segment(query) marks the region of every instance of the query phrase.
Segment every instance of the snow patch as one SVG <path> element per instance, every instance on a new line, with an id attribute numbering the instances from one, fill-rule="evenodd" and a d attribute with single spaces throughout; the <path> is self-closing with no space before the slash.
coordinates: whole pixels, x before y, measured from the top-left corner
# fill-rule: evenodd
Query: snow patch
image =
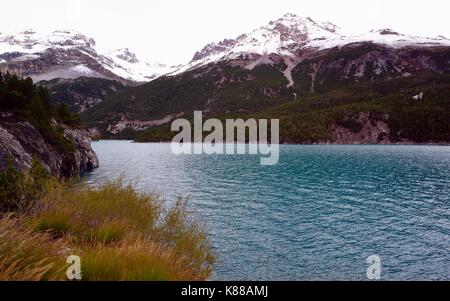
<path id="1" fill-rule="evenodd" d="M 104 76 L 97 72 L 98 71 L 93 70 L 86 66 L 82 65 L 74 65 L 76 66 L 71 66 L 55 67 L 51 69 L 44 73 L 39 74 L 31 75 L 31 78 L 36 82 L 44 80 L 50 80 L 56 78 L 69 79 L 73 79 L 84 76 L 85 77 L 89 77 L 104 78 Z"/>

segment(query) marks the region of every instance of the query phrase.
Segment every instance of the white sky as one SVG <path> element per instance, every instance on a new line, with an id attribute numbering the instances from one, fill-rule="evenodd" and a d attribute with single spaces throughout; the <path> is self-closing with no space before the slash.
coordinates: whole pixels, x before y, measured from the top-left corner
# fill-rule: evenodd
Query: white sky
<path id="1" fill-rule="evenodd" d="M 226 38 L 233 38 L 265 24 L 289 12 L 322 21 L 330 21 L 350 33 L 362 33 L 374 29 L 388 27 L 402 33 L 429 36 L 443 35 L 450 39 L 450 0 L 340 0 L 152 0 L 22 0 L 2 1 L 0 8 L 0 32 L 11 33 L 30 28 L 41 31 L 48 31 L 58 29 L 75 29 L 95 39 L 99 47 L 104 50 L 127 47 L 140 57 L 151 62 L 158 61 L 171 64 L 184 63 L 190 60 L 195 52 L 208 43 Z"/>

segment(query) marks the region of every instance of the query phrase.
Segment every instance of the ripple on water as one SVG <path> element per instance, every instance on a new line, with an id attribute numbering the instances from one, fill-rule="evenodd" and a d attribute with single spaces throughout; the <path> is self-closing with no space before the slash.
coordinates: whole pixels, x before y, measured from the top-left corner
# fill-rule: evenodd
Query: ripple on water
<path id="1" fill-rule="evenodd" d="M 450 279 L 450 146 L 290 146 L 282 145 L 279 164 L 274 166 L 260 166 L 258 156 L 176 156 L 171 153 L 169 144 L 134 144 L 127 141 L 100 141 L 92 144 L 101 161 L 101 167 L 86 176 L 86 180 L 93 185 L 121 175 L 127 180 L 135 181 L 139 189 L 159 192 L 170 200 L 180 196 L 189 197 L 191 206 L 206 224 L 218 258 L 214 278 L 237 280 L 281 280 L 344 279 L 361 280 L 366 278 L 367 257 L 376 253 L 382 258 L 382 279 Z"/>

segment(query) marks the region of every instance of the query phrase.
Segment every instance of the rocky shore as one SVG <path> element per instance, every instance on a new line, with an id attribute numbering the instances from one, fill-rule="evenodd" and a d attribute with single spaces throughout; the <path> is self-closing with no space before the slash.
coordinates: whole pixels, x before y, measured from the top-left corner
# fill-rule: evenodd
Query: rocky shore
<path id="1" fill-rule="evenodd" d="M 41 133 L 27 121 L 22 117 L 10 112 L 0 112 L 0 172 L 6 168 L 8 160 L 11 159 L 15 167 L 21 170 L 27 170 L 31 165 L 32 159 L 37 159 L 47 170 L 51 174 L 59 178 L 78 176 L 83 172 L 98 167 L 99 163 L 97 156 L 91 147 L 91 140 L 87 132 L 81 129 L 58 123 L 52 119 L 52 126 L 60 128 L 63 132 L 64 137 L 73 145 L 73 151 L 69 153 L 61 151 L 61 149 L 45 140 Z"/>

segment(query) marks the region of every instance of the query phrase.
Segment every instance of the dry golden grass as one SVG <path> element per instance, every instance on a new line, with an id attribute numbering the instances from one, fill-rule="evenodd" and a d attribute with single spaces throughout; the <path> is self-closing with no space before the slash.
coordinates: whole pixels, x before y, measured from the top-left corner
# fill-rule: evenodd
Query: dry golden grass
<path id="1" fill-rule="evenodd" d="M 61 240 L 52 238 L 51 236 L 45 233 L 36 233 L 29 227 L 23 225 L 21 218 L 16 218 L 9 214 L 5 214 L 0 220 L 0 281 L 44 280 L 63 280 L 65 276 L 66 263 L 65 258 L 69 251 L 66 243 Z"/>
<path id="2" fill-rule="evenodd" d="M 83 254 L 83 279 L 88 280 L 124 280 L 128 281 L 133 280 L 154 280 L 158 281 L 169 280 L 194 280 L 204 279 L 208 274 L 202 275 L 186 266 L 183 257 L 175 254 L 170 250 L 157 244 L 151 243 L 147 240 L 139 239 L 131 243 L 127 242 L 111 245 L 105 245 L 101 244 L 87 248 Z"/>
<path id="3" fill-rule="evenodd" d="M 160 215 L 160 205 L 152 196 L 136 192 L 131 186 L 126 186 L 118 181 L 105 184 L 99 188 L 92 188 L 82 185 L 71 185 L 64 183 L 51 182 L 47 188 L 47 192 L 34 207 L 31 212 L 31 221 L 37 230 L 48 230 L 57 235 L 69 236 L 79 243 L 94 243 L 98 242 L 107 243 L 121 240 L 137 233 L 150 233 Z"/>
<path id="4" fill-rule="evenodd" d="M 203 280 L 209 278 L 214 260 L 211 246 L 204 230 L 193 218 L 187 209 L 185 201 L 179 200 L 175 206 L 168 207 L 156 196 L 137 192 L 130 186 L 119 181 L 107 183 L 98 188 L 92 188 L 79 184 L 75 185 L 52 181 L 47 185 L 46 192 L 35 204 L 26 217 L 26 224 L 38 233 L 44 233 L 48 240 L 50 234 L 55 241 L 63 241 L 75 246 L 79 251 L 81 259 L 81 267 L 84 280 Z M 29 235 L 37 235 L 28 231 Z M 30 237 L 30 242 L 35 239 Z"/>

